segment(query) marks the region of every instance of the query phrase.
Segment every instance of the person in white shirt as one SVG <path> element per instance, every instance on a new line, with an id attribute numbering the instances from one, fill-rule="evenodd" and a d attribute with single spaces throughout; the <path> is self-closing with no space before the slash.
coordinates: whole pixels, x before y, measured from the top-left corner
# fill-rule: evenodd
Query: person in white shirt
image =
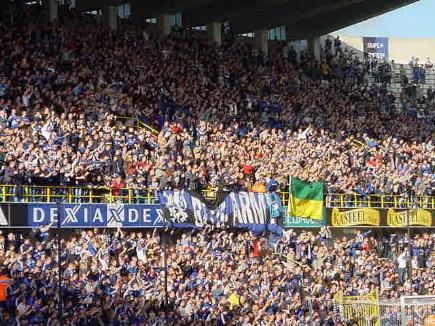
<path id="1" fill-rule="evenodd" d="M 406 249 L 398 256 L 397 261 L 398 259 L 398 268 L 399 276 L 401 284 L 404 284 L 406 280 L 407 276 L 407 266 L 409 259 L 409 253 L 408 249 Z"/>

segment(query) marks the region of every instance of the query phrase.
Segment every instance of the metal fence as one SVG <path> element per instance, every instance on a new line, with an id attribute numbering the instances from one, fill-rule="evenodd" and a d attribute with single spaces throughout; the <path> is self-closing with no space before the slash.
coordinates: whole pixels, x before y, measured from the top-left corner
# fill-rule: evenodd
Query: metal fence
<path id="1" fill-rule="evenodd" d="M 401 324 L 400 326 L 406 326 L 410 325 L 415 326 L 435 326 L 435 295 L 426 295 L 424 296 L 404 296 L 400 298 Z"/>
<path id="2" fill-rule="evenodd" d="M 366 295 L 356 296 L 345 296 L 341 290 L 334 295 L 334 300 L 340 315 L 344 322 L 360 326 L 378 326 L 382 325 L 380 322 L 379 306 L 377 290 Z"/>
<path id="3" fill-rule="evenodd" d="M 340 297 L 340 295 L 335 297 L 340 314 L 344 321 L 355 323 L 359 326 L 431 326 L 435 325 L 435 296 L 406 296 L 399 299 L 386 299 L 376 300 L 376 294 L 372 293 L 367 296 L 353 297 Z"/>
<path id="4" fill-rule="evenodd" d="M 144 188 L 131 188 L 115 189 L 108 187 L 79 187 L 23 185 L 21 186 L 11 185 L 0 185 L 0 202 L 6 203 L 23 202 L 70 203 L 103 203 L 152 204 L 157 203 L 156 189 Z M 328 194 L 325 198 L 324 203 L 326 207 L 347 208 L 360 207 L 379 208 L 410 208 L 435 209 L 435 196 L 417 196 L 411 200 L 406 196 L 396 195 L 372 195 L 364 196 L 357 194 Z M 283 205 L 288 206 L 290 195 L 288 192 L 279 192 Z M 208 189 L 203 191 L 206 197 L 211 198 L 216 195 L 216 189 Z"/>

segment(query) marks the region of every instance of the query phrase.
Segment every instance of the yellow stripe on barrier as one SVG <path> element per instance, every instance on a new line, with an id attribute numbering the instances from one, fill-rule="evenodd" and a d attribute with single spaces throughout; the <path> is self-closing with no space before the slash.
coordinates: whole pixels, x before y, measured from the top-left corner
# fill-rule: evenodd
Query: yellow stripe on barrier
<path id="1" fill-rule="evenodd" d="M 0 185 L 0 202 L 47 202 L 80 203 L 114 203 L 118 202 L 127 203 L 139 203 L 150 204 L 157 203 L 157 199 L 155 193 L 155 189 L 137 188 L 126 188 L 120 189 L 118 196 L 114 192 L 115 190 L 108 187 L 73 187 L 51 186 L 39 186 L 27 185 L 21 186 L 21 189 L 14 185 L 7 185 Z M 330 194 L 325 197 L 324 204 L 326 207 L 347 208 L 351 207 L 360 208 L 368 207 L 375 208 L 412 208 L 435 209 L 435 196 L 416 196 L 412 203 L 405 196 L 395 195 L 377 195 L 363 196 L 356 194 Z M 203 191 L 205 197 L 211 199 L 216 198 L 216 189 L 211 188 Z M 288 206 L 289 196 L 289 192 L 279 192 L 283 206 Z"/>
<path id="2" fill-rule="evenodd" d="M 355 296 L 344 296 L 342 291 L 338 291 L 333 297 L 334 301 L 335 301 L 339 308 L 340 313 L 345 319 L 355 322 L 358 326 L 364 326 L 368 324 L 375 326 L 380 326 L 379 303 L 377 291 L 373 291 L 367 295 Z"/>
<path id="3" fill-rule="evenodd" d="M 117 116 L 116 119 L 117 120 L 133 120 L 134 122 L 134 126 L 138 129 L 145 129 L 151 132 L 151 134 L 156 138 L 159 132 L 155 129 L 143 122 L 138 119 L 139 118 L 121 116 Z"/>

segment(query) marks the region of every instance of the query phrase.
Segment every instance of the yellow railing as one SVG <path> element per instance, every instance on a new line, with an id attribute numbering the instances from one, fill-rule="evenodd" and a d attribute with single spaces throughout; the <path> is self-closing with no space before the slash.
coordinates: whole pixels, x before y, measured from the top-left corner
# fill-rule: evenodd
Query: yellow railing
<path id="1" fill-rule="evenodd" d="M 134 126 L 139 129 L 140 128 L 150 131 L 153 136 L 157 137 L 158 133 L 159 133 L 158 130 L 155 129 L 141 121 L 137 118 L 133 117 L 128 117 L 118 116 L 117 115 L 116 120 L 131 120 L 134 122 Z"/>
<path id="2" fill-rule="evenodd" d="M 409 196 L 401 195 L 367 195 L 365 196 L 357 194 L 334 194 L 325 196 L 325 207 L 358 207 L 381 208 L 420 208 L 435 209 L 435 196 L 416 196 L 411 199 Z"/>
<path id="3" fill-rule="evenodd" d="M 344 296 L 342 290 L 336 293 L 333 298 L 335 302 L 338 306 L 340 314 L 347 320 L 350 321 L 359 326 L 371 325 L 376 326 L 380 326 L 379 305 L 378 295 L 376 290 L 366 295 L 356 296 Z"/>
<path id="4" fill-rule="evenodd" d="M 25 185 L 21 186 L 7 185 L 0 185 L 0 203 L 25 202 L 90 203 L 119 203 L 119 202 L 131 204 L 139 203 L 146 204 L 157 204 L 156 189 L 149 189 L 143 188 L 139 189 L 129 188 L 124 188 L 120 190 L 116 190 L 108 187 L 74 187 L 52 186 L 41 186 Z M 412 202 L 407 197 L 398 195 L 376 195 L 364 196 L 356 194 L 332 194 L 325 197 L 325 206 L 342 208 L 357 207 L 388 208 L 416 208 L 435 209 L 435 196 L 416 196 Z M 288 206 L 289 198 L 289 192 L 279 192 L 284 207 Z M 215 188 L 203 191 L 206 198 L 215 198 L 216 194 Z"/>
<path id="5" fill-rule="evenodd" d="M 117 203 L 119 202 L 126 203 L 156 204 L 156 195 L 154 190 L 150 189 L 139 189 L 125 188 L 118 190 L 112 189 L 108 187 L 73 187 L 51 186 L 26 186 L 0 185 L 0 202 L 22 202 L 26 203 L 30 202 L 81 203 Z"/>

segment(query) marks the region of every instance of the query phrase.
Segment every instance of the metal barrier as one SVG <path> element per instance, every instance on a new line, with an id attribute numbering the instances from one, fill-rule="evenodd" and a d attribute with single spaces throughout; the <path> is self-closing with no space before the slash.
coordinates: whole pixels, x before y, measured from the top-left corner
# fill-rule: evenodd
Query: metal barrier
<path id="1" fill-rule="evenodd" d="M 399 299 L 386 299 L 378 300 L 377 293 L 374 291 L 367 295 L 357 296 L 344 296 L 342 292 L 337 292 L 334 296 L 335 303 L 344 321 L 350 321 L 362 326 L 410 326 L 425 326 L 434 325 L 435 319 L 435 296 L 430 295 L 403 296 Z"/>
<path id="2" fill-rule="evenodd" d="M 146 204 L 156 204 L 156 194 L 154 189 L 134 189 L 130 188 L 116 189 L 105 187 L 72 187 L 50 186 L 24 186 L 0 185 L 0 202 L 22 202 L 29 203 L 34 202 L 57 203 L 120 203 L 137 204 L 141 203 Z"/>
<path id="3" fill-rule="evenodd" d="M 366 295 L 356 296 L 344 296 L 341 290 L 334 295 L 334 300 L 342 317 L 345 321 L 350 322 L 359 326 L 378 326 L 382 325 L 380 322 L 379 308 L 378 299 L 378 295 L 376 291 L 374 291 Z"/>
<path id="4" fill-rule="evenodd" d="M 134 204 L 138 203 L 149 204 L 157 203 L 156 198 L 156 189 L 136 188 L 131 188 L 115 189 L 108 187 L 74 187 L 25 185 L 21 186 L 9 185 L 0 185 L 0 202 L 40 202 L 71 203 L 123 203 Z M 349 208 L 356 207 L 389 208 L 412 208 L 435 209 L 435 197 L 425 196 L 415 197 L 412 202 L 407 197 L 396 195 L 374 195 L 364 196 L 356 194 L 334 194 L 325 196 L 325 207 Z M 289 200 L 289 192 L 279 192 L 283 206 L 288 206 Z M 208 198 L 214 198 L 216 193 L 216 189 L 206 189 L 203 194 Z"/>
<path id="5" fill-rule="evenodd" d="M 118 116 L 117 115 L 116 120 L 132 120 L 134 125 L 137 129 L 145 129 L 150 132 L 151 132 L 152 136 L 157 137 L 158 133 L 159 133 L 158 130 L 157 130 L 146 124 L 137 118 L 133 117 L 128 117 Z"/>
<path id="6" fill-rule="evenodd" d="M 392 326 L 406 326 L 410 325 L 417 326 L 423 326 L 430 325 L 430 320 L 432 320 L 432 326 L 435 321 L 435 296 L 407 296 L 396 299 L 380 300 L 379 304 L 380 318 L 381 325 Z"/>
<path id="7" fill-rule="evenodd" d="M 325 196 L 325 206 L 328 207 L 347 208 L 356 207 L 381 208 L 395 208 L 399 209 L 404 208 L 412 208 L 435 209 L 435 196 L 416 196 L 411 200 L 408 196 L 400 195 L 371 195 L 349 194 L 329 194 Z"/>
<path id="8" fill-rule="evenodd" d="M 401 326 L 405 326 L 409 325 L 418 326 L 435 325 L 435 295 L 422 295 L 420 296 L 402 296 L 400 299 L 400 309 L 401 313 L 400 317 L 401 321 Z"/>

